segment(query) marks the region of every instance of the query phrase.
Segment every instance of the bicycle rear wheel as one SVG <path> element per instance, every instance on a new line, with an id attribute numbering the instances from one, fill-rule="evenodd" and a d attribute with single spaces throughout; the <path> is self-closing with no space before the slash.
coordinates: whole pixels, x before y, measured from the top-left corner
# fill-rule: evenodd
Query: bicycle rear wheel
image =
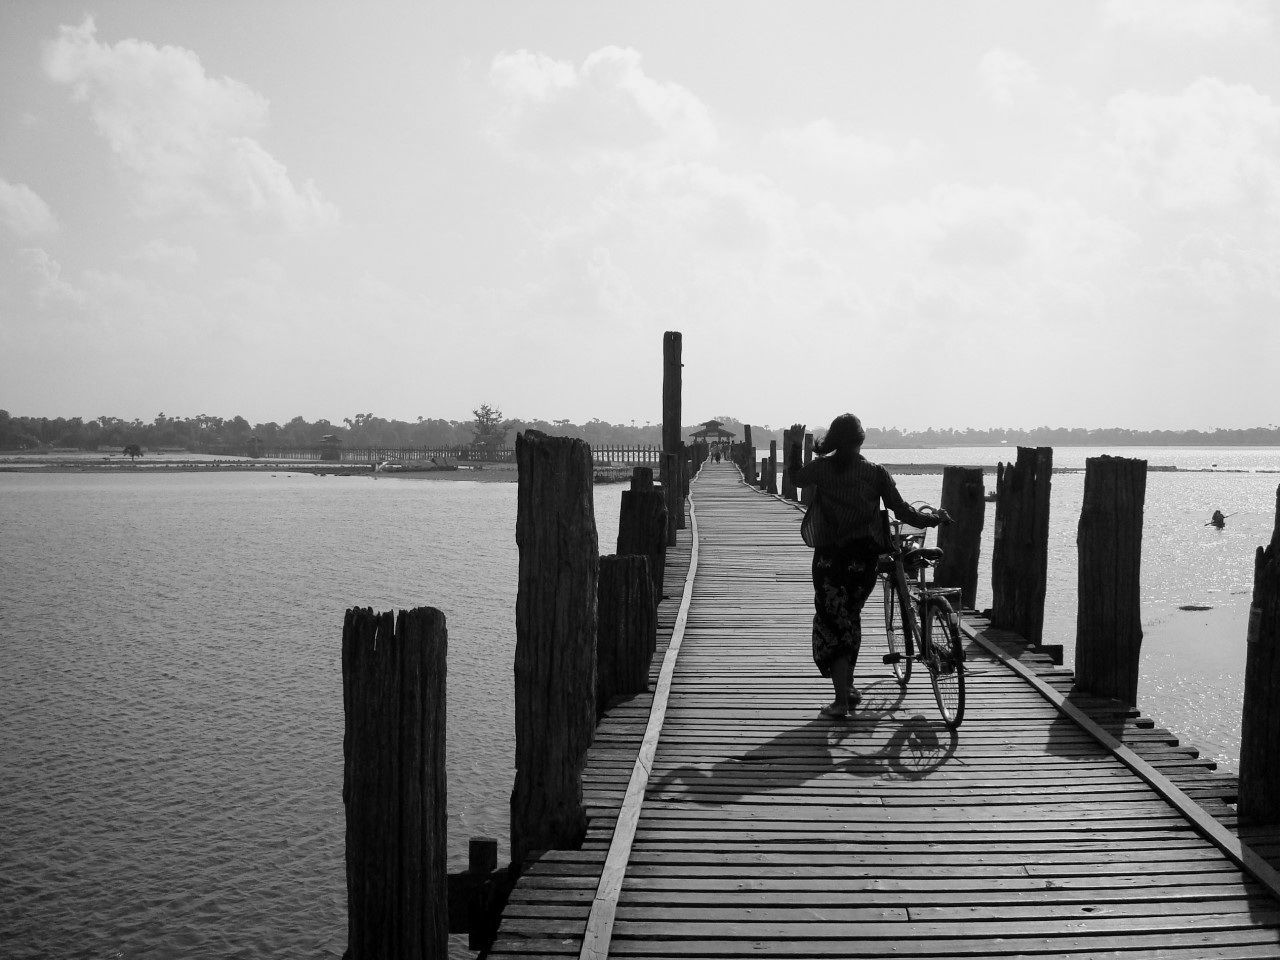
<path id="1" fill-rule="evenodd" d="M 892 577 L 881 577 L 883 596 L 884 616 L 889 653 L 888 660 L 899 683 L 905 686 L 911 676 L 912 658 L 906 642 L 906 627 L 902 621 L 901 604 L 899 592 L 896 584 Z"/>
<path id="2" fill-rule="evenodd" d="M 945 598 L 935 597 L 927 600 L 923 633 L 923 658 L 928 669 L 935 697 L 946 726 L 951 729 L 958 727 L 963 719 L 965 706 L 964 656 L 958 628 L 951 606 Z"/>

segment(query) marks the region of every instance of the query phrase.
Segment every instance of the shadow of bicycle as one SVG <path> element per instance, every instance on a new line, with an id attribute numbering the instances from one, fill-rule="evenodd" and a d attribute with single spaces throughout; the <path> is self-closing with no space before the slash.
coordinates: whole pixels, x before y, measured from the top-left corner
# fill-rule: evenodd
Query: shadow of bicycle
<path id="1" fill-rule="evenodd" d="M 864 687 L 862 700 L 854 717 L 842 720 L 818 716 L 785 729 L 743 753 L 704 763 L 685 763 L 654 778 L 647 791 L 649 798 L 720 804 L 750 795 L 793 789 L 820 777 L 830 782 L 833 774 L 862 779 L 887 778 L 922 780 L 952 760 L 958 743 L 958 732 L 947 729 L 940 719 L 917 714 L 901 719 L 897 715 L 904 701 L 904 690 L 893 680 L 882 680 Z"/>

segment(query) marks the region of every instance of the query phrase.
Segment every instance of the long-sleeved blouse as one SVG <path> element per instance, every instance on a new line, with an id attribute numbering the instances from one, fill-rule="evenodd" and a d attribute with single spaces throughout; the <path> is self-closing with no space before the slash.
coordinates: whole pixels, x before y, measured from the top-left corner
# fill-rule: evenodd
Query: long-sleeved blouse
<path id="1" fill-rule="evenodd" d="M 788 465 L 789 479 L 799 487 L 815 487 L 822 496 L 822 512 L 831 534 L 829 542 L 838 543 L 861 538 L 870 538 L 886 549 L 884 524 L 881 515 L 881 500 L 901 520 L 918 527 L 932 527 L 939 522 L 936 517 L 918 512 L 903 500 L 892 477 L 883 466 L 866 460 L 859 452 L 843 470 L 839 468 L 833 456 L 816 458 L 803 467 L 794 452 Z"/>

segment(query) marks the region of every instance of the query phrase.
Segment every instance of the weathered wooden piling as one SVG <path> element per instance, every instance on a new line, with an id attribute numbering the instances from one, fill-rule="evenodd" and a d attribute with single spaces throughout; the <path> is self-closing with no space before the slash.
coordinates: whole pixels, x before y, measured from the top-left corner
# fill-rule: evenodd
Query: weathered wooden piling
<path id="1" fill-rule="evenodd" d="M 1076 686 L 1083 691 L 1136 705 L 1141 642 L 1140 587 L 1141 548 L 1147 465 L 1145 460 L 1106 456 L 1087 458 L 1082 508 L 1078 526 L 1078 576 L 1075 663 Z"/>
<path id="2" fill-rule="evenodd" d="M 655 488 L 652 481 L 652 470 L 638 466 L 633 472 L 631 489 L 622 493 L 621 498 L 617 544 L 618 555 L 640 554 L 647 557 L 655 604 L 662 599 L 668 528 L 666 502 L 663 491 Z"/>
<path id="3" fill-rule="evenodd" d="M 769 459 L 766 457 L 761 459 L 756 481 L 754 485 L 763 490 L 767 489 L 768 483 L 768 469 Z"/>
<path id="4" fill-rule="evenodd" d="M 789 461 L 791 446 L 794 441 L 794 425 L 784 428 L 781 449 L 782 468 L 778 482 L 778 493 L 784 499 L 795 500 L 795 486 L 791 482 L 786 467 Z"/>
<path id="5" fill-rule="evenodd" d="M 682 359 L 682 333 L 673 331 L 664 332 L 663 343 L 663 416 L 662 437 L 664 457 L 664 471 L 662 478 L 668 497 L 667 506 L 671 524 L 670 544 L 674 545 L 675 530 L 684 527 L 683 502 L 683 491 L 680 471 L 681 467 Z M 667 456 L 675 456 L 675 461 L 668 460 Z"/>
<path id="6" fill-rule="evenodd" d="M 666 505 L 667 527 L 667 546 L 674 546 L 677 541 L 677 518 L 671 507 L 672 500 L 680 500 L 675 491 L 678 487 L 678 482 L 673 484 L 671 478 L 678 476 L 678 469 L 675 454 L 668 453 L 663 455 L 663 486 L 662 490 Z"/>
<path id="7" fill-rule="evenodd" d="M 805 432 L 803 443 L 803 464 L 806 466 L 812 461 L 813 457 L 814 438 L 812 432 Z M 810 486 L 801 489 L 801 495 L 802 503 L 807 506 L 812 503 L 814 487 Z"/>
<path id="8" fill-rule="evenodd" d="M 777 446 L 777 440 L 770 440 L 770 455 L 768 459 L 768 477 L 767 492 L 771 494 L 777 494 L 778 490 L 777 461 L 778 461 Z"/>
<path id="9" fill-rule="evenodd" d="M 1238 808 L 1239 818 L 1251 824 L 1280 824 L 1280 490 L 1278 486 L 1276 497 L 1276 515 L 1269 545 L 1256 549 L 1254 569 L 1255 576 L 1248 624 L 1243 711 L 1241 733 Z"/>
<path id="10" fill-rule="evenodd" d="M 445 728 L 447 632 L 444 615 L 433 607 L 380 613 L 366 607 L 346 611 L 342 643 L 343 695 L 345 717 L 343 799 L 346 812 L 346 848 L 349 960 L 415 960 L 445 956 L 448 948 L 447 797 L 445 774 Z"/>
<path id="11" fill-rule="evenodd" d="M 794 424 L 784 432 L 783 456 L 784 462 L 780 484 L 781 488 L 781 495 L 786 499 L 794 501 L 798 499 L 797 487 L 790 477 L 786 468 L 793 444 L 799 446 L 803 441 L 805 434 L 805 427 L 801 424 Z"/>
<path id="12" fill-rule="evenodd" d="M 1040 645 L 1042 641 L 1047 574 L 1047 550 L 1052 459 L 1052 447 L 1018 447 L 1016 464 L 999 464 L 997 474 L 997 494 L 992 565 L 993 606 L 991 618 L 993 626 L 1014 631 L 1033 644 Z"/>
<path id="13" fill-rule="evenodd" d="M 952 523 L 938 528 L 938 545 L 944 552 L 944 557 L 937 565 L 934 578 L 935 585 L 961 588 L 961 604 L 966 608 L 974 608 L 976 600 L 981 537 L 985 519 L 985 509 L 983 471 L 977 467 L 946 466 L 943 473 L 941 507 L 951 515 Z"/>
<path id="14" fill-rule="evenodd" d="M 691 463 L 689 451 L 685 443 L 681 442 L 678 447 L 677 456 L 679 485 L 679 509 L 677 517 L 677 529 L 686 529 L 684 506 L 690 490 L 691 475 L 690 471 Z"/>
<path id="15" fill-rule="evenodd" d="M 582 440 L 547 436 L 533 429 L 517 434 L 518 488 L 516 538 L 519 551 L 519 575 L 516 608 L 515 688 L 515 778 L 511 801 L 511 839 L 513 862 L 519 864 L 534 850 L 577 848 L 586 829 L 586 816 L 582 801 L 581 768 L 594 731 L 599 555 L 593 508 L 592 464 L 589 447 Z"/>
<path id="16" fill-rule="evenodd" d="M 598 600 L 597 653 L 597 716 L 602 715 L 612 698 L 643 692 L 647 689 L 650 660 L 656 648 L 656 605 L 647 556 L 631 554 L 601 557 Z"/>
<path id="17" fill-rule="evenodd" d="M 747 483 L 755 482 L 756 475 L 754 449 L 752 438 L 752 430 L 750 424 L 743 424 L 744 436 L 744 450 L 742 466 Z"/>

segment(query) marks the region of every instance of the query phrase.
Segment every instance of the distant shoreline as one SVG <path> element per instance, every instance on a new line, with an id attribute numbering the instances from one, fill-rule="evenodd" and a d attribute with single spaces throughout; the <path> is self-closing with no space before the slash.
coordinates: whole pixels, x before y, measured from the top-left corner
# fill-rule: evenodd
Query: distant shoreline
<path id="1" fill-rule="evenodd" d="M 516 477 L 515 465 L 489 464 L 479 468 L 470 467 L 448 468 L 432 466 L 404 468 L 388 471 L 376 471 L 367 464 L 244 460 L 213 460 L 207 461 L 159 460 L 131 462 L 118 459 L 96 460 L 86 458 L 82 460 L 63 459 L 50 462 L 42 462 L 31 459 L 18 462 L 0 462 L 0 472 L 27 475 L 66 474 L 110 474 L 151 475 L 181 473 L 230 473 L 234 472 L 311 474 L 317 476 L 346 476 L 383 478 L 465 480 L 495 482 L 515 481 Z"/>
<path id="2" fill-rule="evenodd" d="M 466 480 L 482 482 L 515 482 L 518 478 L 516 464 L 494 463 L 478 466 L 440 467 L 436 466 L 402 467 L 378 472 L 366 464 L 245 460 L 156 460 L 131 462 L 118 458 L 91 459 L 87 457 L 49 461 L 33 458 L 9 461 L 0 460 L 0 472 L 29 475 L 89 473 L 102 474 L 122 474 L 219 473 L 238 472 L 310 474 L 318 476 L 348 476 L 420 480 Z M 987 464 L 897 463 L 878 461 L 893 473 L 899 475 L 940 475 L 947 466 L 968 466 L 995 475 L 997 466 Z M 1235 474 L 1280 474 L 1280 469 L 1257 469 L 1186 467 L 1153 464 L 1148 466 L 1148 472 Z M 1053 467 L 1053 473 L 1084 473 L 1084 467 Z M 616 482 L 623 478 L 597 476 L 597 482 Z"/>

